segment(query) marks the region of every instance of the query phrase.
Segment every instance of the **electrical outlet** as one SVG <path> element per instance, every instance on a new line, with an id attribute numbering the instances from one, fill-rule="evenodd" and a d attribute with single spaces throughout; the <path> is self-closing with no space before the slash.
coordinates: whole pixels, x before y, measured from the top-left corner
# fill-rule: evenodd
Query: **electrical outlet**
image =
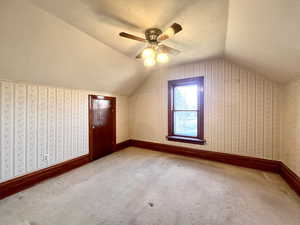
<path id="1" fill-rule="evenodd" d="M 48 161 L 49 157 L 49 154 L 44 154 L 44 161 Z"/>

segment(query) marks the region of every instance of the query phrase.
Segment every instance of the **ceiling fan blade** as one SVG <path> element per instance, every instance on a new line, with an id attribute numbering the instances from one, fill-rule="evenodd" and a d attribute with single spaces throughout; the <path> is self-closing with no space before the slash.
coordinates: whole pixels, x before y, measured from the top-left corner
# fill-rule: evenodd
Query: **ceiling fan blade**
<path id="1" fill-rule="evenodd" d="M 146 39 L 139 37 L 138 37 L 134 35 L 123 32 L 122 31 L 119 35 L 122 37 L 128 38 L 134 40 L 142 42 L 146 42 Z"/>
<path id="2" fill-rule="evenodd" d="M 162 41 L 168 39 L 173 36 L 177 33 L 181 31 L 182 30 L 182 26 L 181 25 L 177 23 L 173 23 L 170 27 L 165 30 L 158 38 L 158 41 Z"/>
<path id="3" fill-rule="evenodd" d="M 140 52 L 137 56 L 136 54 L 136 59 L 138 59 L 142 58 L 142 52 Z"/>
<path id="4" fill-rule="evenodd" d="M 175 34 L 181 31 L 182 30 L 182 26 L 181 25 L 177 23 L 173 23 L 171 27 L 174 31 L 174 35 Z"/>
<path id="5" fill-rule="evenodd" d="M 160 46 L 159 44 L 159 49 L 163 52 L 175 55 L 180 54 L 178 53 L 182 52 L 174 48 L 167 46 L 163 44 L 161 44 Z"/>

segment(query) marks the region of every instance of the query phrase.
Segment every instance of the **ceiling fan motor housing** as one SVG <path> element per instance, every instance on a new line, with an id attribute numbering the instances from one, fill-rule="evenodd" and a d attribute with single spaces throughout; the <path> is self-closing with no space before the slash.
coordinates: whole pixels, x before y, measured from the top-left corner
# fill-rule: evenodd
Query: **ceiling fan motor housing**
<path id="1" fill-rule="evenodd" d="M 160 29 L 156 28 L 150 28 L 145 31 L 145 36 L 148 42 L 149 40 L 149 43 L 153 43 L 154 44 L 158 42 L 157 39 L 160 34 L 162 34 L 162 31 Z"/>

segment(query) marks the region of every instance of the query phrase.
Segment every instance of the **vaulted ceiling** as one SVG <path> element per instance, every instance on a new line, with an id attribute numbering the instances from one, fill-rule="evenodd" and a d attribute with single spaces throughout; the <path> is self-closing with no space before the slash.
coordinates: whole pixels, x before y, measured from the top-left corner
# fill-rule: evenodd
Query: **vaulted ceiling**
<path id="1" fill-rule="evenodd" d="M 229 13 L 225 51 L 227 57 L 254 70 L 263 74 L 273 80 L 281 82 L 285 82 L 300 76 L 300 0 L 230 0 L 229 9 Z"/>
<path id="2" fill-rule="evenodd" d="M 118 34 L 122 31 L 128 32 L 144 38 L 144 32 L 147 28 L 156 27 L 163 29 L 175 22 L 179 23 L 183 26 L 184 32 L 182 32 L 172 39 L 168 44 L 183 51 L 178 57 L 174 58 L 176 62 L 180 62 L 217 56 L 223 54 L 226 34 L 228 7 L 228 0 L 218 0 L 135 0 L 52 0 L 30 0 L 36 5 L 81 30 L 101 42 L 133 59 L 136 55 L 145 45 L 141 43 L 122 38 Z"/>
<path id="3" fill-rule="evenodd" d="M 122 31 L 134 34 L 142 37 L 145 30 L 150 27 L 156 27 L 164 29 L 174 22 L 180 23 L 184 30 L 167 42 L 167 44 L 182 51 L 179 55 L 171 59 L 171 64 L 176 64 L 216 57 L 224 56 L 270 78 L 275 81 L 284 82 L 300 75 L 300 0 L 171 0 L 80 0 L 0 0 L 0 11 L 5 8 L 10 8 L 0 23 L 0 30 L 5 32 L 4 38 L 0 38 L 0 47 L 5 49 L 10 38 L 24 33 L 13 32 L 12 29 L 19 29 L 23 26 L 31 26 L 33 20 L 39 20 L 37 16 L 25 23 L 26 15 L 20 18 L 17 14 L 23 14 L 30 6 L 30 12 L 28 17 L 32 17 L 31 9 L 35 8 L 43 13 L 43 17 L 50 17 L 58 23 L 63 23 L 62 29 L 72 29 L 73 37 L 77 34 L 83 37 L 74 42 L 74 46 L 84 38 L 90 40 L 78 47 L 76 55 L 83 51 L 87 60 L 81 59 L 90 70 L 77 72 L 78 63 L 70 64 L 69 67 L 75 66 L 71 71 L 61 71 L 49 83 L 59 82 L 65 86 L 70 83 L 72 87 L 76 87 L 114 91 L 121 94 L 130 94 L 149 72 L 143 67 L 141 62 L 136 61 L 135 55 L 145 46 L 141 43 L 119 37 L 118 33 Z M 59 39 L 60 35 L 66 46 L 70 45 L 71 33 L 67 39 L 65 33 L 53 29 L 53 33 L 46 31 L 50 36 Z M 10 68 L 0 65 L 0 74 L 9 73 L 16 64 L 12 64 Z M 0 52 L 0 59 L 11 61 L 11 58 L 3 57 Z M 44 81 L 42 77 L 30 77 L 38 81 Z M 68 72 L 77 75 L 71 80 Z M 44 23 L 46 19 L 41 18 L 37 23 Z M 7 49 L 7 53 L 13 49 L 17 55 L 17 50 L 13 48 Z M 8 22 L 12 24 L 10 28 L 5 27 Z M 19 2 L 23 2 L 21 7 L 16 6 Z M 33 33 L 36 31 L 32 28 L 27 28 Z M 69 46 L 66 51 L 70 51 L 73 47 Z M 16 79 L 20 79 L 20 75 L 15 75 Z M 21 61 L 27 67 L 22 57 Z M 36 34 L 43 38 L 41 33 Z M 18 40 L 26 42 L 23 38 Z M 25 7 L 25 3 L 31 5 Z M 11 2 L 15 3 L 11 7 Z M 55 62 L 55 57 L 51 54 Z"/>

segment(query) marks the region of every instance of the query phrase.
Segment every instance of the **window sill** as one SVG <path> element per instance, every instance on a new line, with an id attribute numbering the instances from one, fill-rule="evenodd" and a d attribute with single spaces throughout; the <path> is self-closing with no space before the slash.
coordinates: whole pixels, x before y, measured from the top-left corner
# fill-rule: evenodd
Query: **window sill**
<path id="1" fill-rule="evenodd" d="M 196 138 L 189 137 L 173 136 L 167 136 L 166 138 L 170 141 L 182 142 L 186 143 L 190 143 L 195 144 L 204 145 L 206 142 L 207 141 Z"/>

